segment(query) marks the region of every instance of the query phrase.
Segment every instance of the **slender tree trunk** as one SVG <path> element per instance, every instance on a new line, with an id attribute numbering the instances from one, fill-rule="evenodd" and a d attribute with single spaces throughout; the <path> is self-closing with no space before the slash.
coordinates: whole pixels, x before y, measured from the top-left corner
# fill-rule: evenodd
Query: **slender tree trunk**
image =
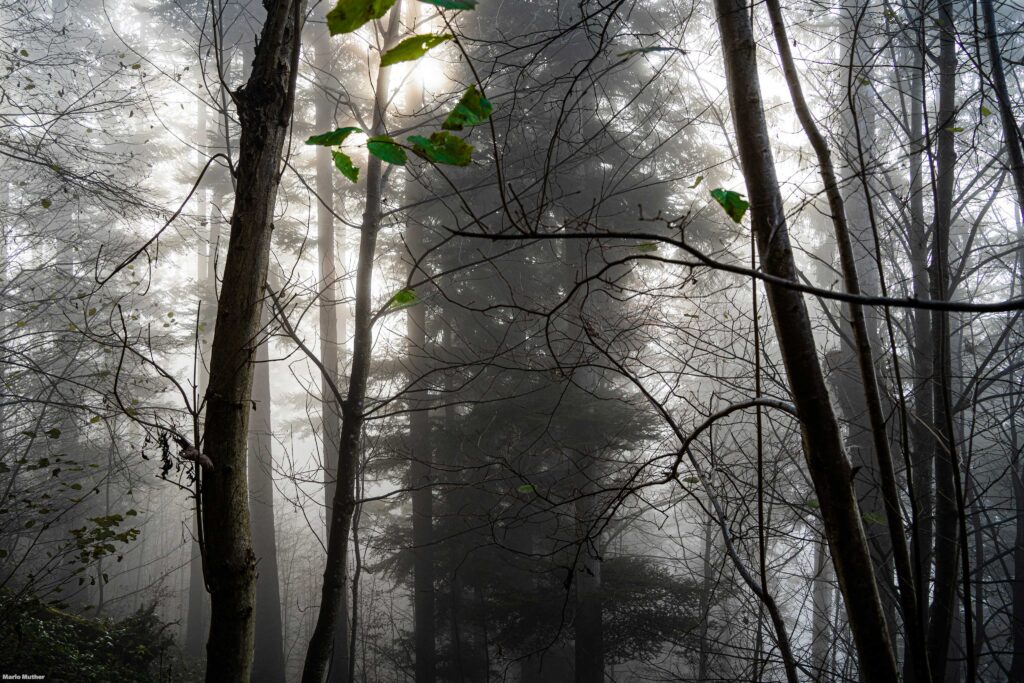
<path id="1" fill-rule="evenodd" d="M 593 525 L 594 499 L 583 495 L 576 502 L 577 528 L 582 531 L 585 545 L 580 554 L 578 570 L 575 575 L 575 614 L 574 627 L 575 683 L 601 683 L 605 680 L 604 659 L 603 603 L 600 555 L 603 551 L 600 538 L 585 538 Z M 584 480 L 588 480 L 591 465 L 584 466 Z"/>
<path id="2" fill-rule="evenodd" d="M 338 325 L 344 326 L 344 309 L 340 317 L 336 238 L 334 212 L 335 203 L 334 170 L 329 147 L 316 146 L 316 172 L 318 255 L 319 264 L 318 301 L 320 339 L 320 358 L 325 371 L 321 377 L 321 408 L 326 518 L 326 534 L 330 536 L 332 520 L 332 506 L 336 490 L 341 424 L 340 406 L 330 385 L 341 386 L 342 335 Z M 334 108 L 329 93 L 333 63 L 330 39 L 326 26 L 315 24 L 311 29 L 314 35 L 314 64 L 317 87 L 314 104 L 316 131 L 324 131 L 332 129 Z M 342 616 L 338 619 L 334 641 L 334 663 L 330 671 L 330 683 L 344 683 L 348 681 L 349 663 L 349 612 L 347 592 L 344 592 L 339 610 Z"/>
<path id="3" fill-rule="evenodd" d="M 1016 525 L 1015 546 L 1013 550 L 1014 576 L 1011 583 L 1012 613 L 1011 643 L 1013 653 L 1009 681 L 1024 681 L 1024 471 L 1018 443 L 1015 421 L 1011 426 L 1013 453 L 1012 468 L 1014 509 L 1016 513 Z"/>
<path id="4" fill-rule="evenodd" d="M 864 308 L 852 302 L 849 306 L 853 336 L 852 352 L 859 367 L 860 385 L 839 393 L 845 397 L 848 410 L 858 416 L 866 412 L 868 416 L 867 434 L 854 434 L 853 442 L 862 449 L 859 459 L 872 475 L 857 487 L 860 500 L 870 502 L 869 513 L 884 515 L 884 519 L 869 519 L 877 546 L 872 558 L 875 571 L 888 573 L 888 554 L 893 552 L 899 583 L 899 595 L 904 617 L 909 656 L 914 661 L 915 680 L 930 681 L 924 631 L 918 623 L 918 600 L 909 549 L 904 534 L 900 494 L 883 411 L 881 393 L 875 369 L 873 347 L 877 345 L 877 334 L 872 336 Z M 834 224 L 846 288 L 852 295 L 862 293 L 857 261 L 873 261 L 867 253 L 858 260 L 846 211 L 846 204 L 841 194 L 826 141 L 820 133 L 803 96 L 798 76 L 790 51 L 779 0 L 768 0 L 767 4 L 771 17 L 781 60 L 797 114 L 816 153 Z M 878 575 L 880 591 L 889 591 L 892 580 L 883 578 Z M 888 609 L 891 633 L 895 615 Z M 889 534 L 887 529 L 896 529 L 896 534 Z M 868 273 L 878 272 L 869 267 Z M 883 607 L 889 602 L 883 598 Z"/>
<path id="5" fill-rule="evenodd" d="M 249 427 L 248 454 L 247 460 L 250 492 L 250 512 L 252 520 L 253 549 L 257 561 L 255 653 L 251 683 L 279 683 L 285 680 L 284 645 L 275 529 L 273 468 L 270 370 L 268 340 L 264 340 L 257 349 L 253 386 L 253 413 Z M 264 323 L 270 317 L 265 307 Z"/>
<path id="6" fill-rule="evenodd" d="M 709 637 L 710 614 L 712 593 L 714 586 L 714 567 L 711 556 L 714 549 L 714 538 L 715 528 L 714 521 L 709 518 L 703 524 L 702 578 L 699 607 L 700 628 L 699 639 L 698 681 L 709 681 L 711 658 L 711 641 Z"/>
<path id="7" fill-rule="evenodd" d="M 320 604 L 315 627 L 307 650 L 302 678 L 303 683 L 322 683 L 329 669 L 334 670 L 340 663 L 331 659 L 339 619 L 344 619 L 341 609 L 347 585 L 348 553 L 349 536 L 356 504 L 355 490 L 361 434 L 365 417 L 365 397 L 372 354 L 372 276 L 381 214 L 382 166 L 378 158 L 371 155 L 367 161 L 365 209 L 361 226 L 356 275 L 354 330 L 351 372 L 346 400 L 341 407 L 342 419 L 336 488 L 331 504 L 326 563 Z M 388 101 L 390 68 L 385 67 L 378 70 L 372 135 L 384 133 L 385 109 Z M 401 13 L 401 0 L 392 7 L 384 46 L 393 45 L 399 29 Z"/>
<path id="8" fill-rule="evenodd" d="M 857 649 L 861 675 L 866 682 L 898 680 L 895 659 L 853 488 L 851 468 L 843 449 L 841 434 L 819 363 L 807 309 L 801 293 L 769 283 L 766 288 L 782 356 L 803 430 L 805 458 L 818 496 L 835 567 Z M 759 249 L 761 268 L 767 273 L 796 282 L 795 266 L 765 120 L 748 5 L 741 0 L 715 0 L 741 165 L 752 207 L 751 221 Z"/>
<path id="9" fill-rule="evenodd" d="M 193 536 L 189 566 L 189 586 L 185 641 L 185 652 L 191 658 L 198 660 L 202 658 L 204 641 L 208 631 L 209 611 L 209 600 L 203 575 L 202 552 L 198 539 L 200 517 L 197 509 L 193 516 Z M 202 185 L 196 190 L 197 214 L 201 227 L 208 227 L 210 239 L 205 248 L 201 241 L 197 252 L 197 273 L 196 277 L 199 299 L 202 305 L 202 316 L 198 333 L 202 341 L 206 341 L 204 330 L 207 321 L 212 319 L 211 312 L 216 310 L 215 275 L 210 275 L 214 268 L 212 254 L 215 247 L 213 236 L 213 222 L 209 219 L 206 187 Z M 197 109 L 196 135 L 197 147 L 196 155 L 197 168 L 201 168 L 206 161 L 207 120 L 208 110 L 202 95 L 203 82 L 200 68 L 197 83 L 199 98 Z M 199 343 L 199 356 L 194 360 L 198 365 L 198 396 L 203 397 L 208 383 L 208 376 L 203 354 L 204 344 Z"/>
<path id="10" fill-rule="evenodd" d="M 938 443 L 935 452 L 935 544 L 934 553 L 935 573 L 933 597 L 929 614 L 928 648 L 933 681 L 944 682 L 952 624 L 957 610 L 958 510 L 954 478 L 956 455 L 951 413 L 952 369 L 950 341 L 949 313 L 937 311 L 932 314 L 932 330 L 935 378 L 933 385 L 934 425 Z M 956 157 L 954 138 L 956 70 L 956 52 L 952 0 L 943 0 L 940 7 L 939 97 L 933 243 L 931 269 L 931 297 L 943 301 L 950 296 L 950 233 Z"/>
<path id="11" fill-rule="evenodd" d="M 248 682 L 251 676 L 254 630 L 256 561 L 252 548 L 246 468 L 246 447 L 252 383 L 253 363 L 269 259 L 273 214 L 281 170 L 282 150 L 287 137 L 294 100 L 300 25 L 305 0 L 291 0 L 271 5 L 257 48 L 252 71 L 245 88 L 235 93 L 241 127 L 236 192 L 223 285 L 212 347 L 203 450 L 214 466 L 204 472 L 201 495 L 206 552 L 206 577 L 211 596 L 211 623 L 207 649 L 207 683 Z"/>
<path id="12" fill-rule="evenodd" d="M 912 522 L 913 562 L 919 590 L 919 621 L 924 631 L 928 630 L 927 599 L 933 538 L 933 518 L 934 498 L 932 492 L 934 475 L 933 396 L 932 387 L 934 371 L 930 313 L 924 309 L 912 312 L 913 334 L 912 350 L 913 356 L 913 413 L 909 426 L 911 444 L 912 476 L 917 516 Z M 926 141 L 924 131 L 924 63 L 923 28 L 914 32 L 919 42 L 914 48 L 914 63 L 911 70 L 910 165 L 910 258 L 914 297 L 924 299 L 931 297 L 928 270 L 928 252 L 929 232 L 925 220 L 923 159 Z"/>
<path id="13" fill-rule="evenodd" d="M 1010 451 L 1010 475 L 1012 479 L 1012 497 L 1015 513 L 1015 545 L 1013 549 L 1013 577 L 1011 581 L 1011 628 L 1010 641 L 1013 653 L 1011 661 L 1009 680 L 1014 681 L 1024 680 L 1024 460 L 1021 456 L 1021 447 L 1018 434 L 1016 412 L 1009 419 Z M 1017 219 L 1017 231 L 1018 243 L 1022 245 L 1018 250 L 1016 266 L 1016 284 L 1024 272 L 1024 219 Z M 1009 378 L 1009 386 L 1016 386 L 1017 374 L 1011 371 Z"/>
<path id="14" fill-rule="evenodd" d="M 997 98 L 1011 174 L 1013 178 L 1018 202 L 1018 210 L 1024 219 L 1024 153 L 1022 153 L 1020 133 L 1013 111 L 1013 106 L 1010 99 L 1001 57 L 993 0 L 981 0 L 985 24 L 986 40 L 990 57 L 989 71 Z"/>
<path id="15" fill-rule="evenodd" d="M 834 579 L 831 563 L 828 556 L 827 541 L 822 537 L 815 545 L 815 571 L 812 588 L 812 655 L 813 669 L 817 675 L 816 680 L 826 681 L 831 679 L 832 671 L 831 655 L 832 643 L 832 583 Z"/>
<path id="16" fill-rule="evenodd" d="M 425 385 L 417 386 L 429 371 L 426 306 L 420 303 L 407 311 L 407 336 L 410 376 L 409 392 L 411 409 L 409 433 L 410 483 L 413 488 L 412 497 L 414 574 L 415 683 L 433 683 L 435 679 L 435 630 L 433 500 L 433 449 L 429 408 L 430 398 Z M 429 276 L 422 263 L 428 247 L 424 230 L 425 211 L 412 208 L 407 214 L 405 235 L 412 281 L 428 280 Z M 406 88 L 406 106 L 412 113 L 422 109 L 424 96 L 421 81 L 413 76 Z M 422 190 L 407 178 L 406 201 L 412 207 L 423 199 Z M 421 2 L 412 2 L 409 7 L 408 26 L 415 31 L 419 20 Z"/>

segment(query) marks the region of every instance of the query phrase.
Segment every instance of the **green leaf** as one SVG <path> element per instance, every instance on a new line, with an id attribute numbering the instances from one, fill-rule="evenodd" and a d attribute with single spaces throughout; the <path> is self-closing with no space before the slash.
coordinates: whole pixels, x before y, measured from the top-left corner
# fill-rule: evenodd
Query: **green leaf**
<path id="1" fill-rule="evenodd" d="M 359 169 L 353 165 L 351 158 L 347 155 L 337 150 L 332 150 L 332 155 L 336 168 L 347 178 L 354 183 L 358 181 Z"/>
<path id="2" fill-rule="evenodd" d="M 536 490 L 533 484 L 523 484 L 517 487 L 517 491 L 521 493 L 534 493 Z"/>
<path id="3" fill-rule="evenodd" d="M 456 106 L 441 125 L 444 130 L 461 130 L 467 126 L 476 126 L 482 124 L 491 116 L 493 108 L 490 102 L 477 91 L 475 85 L 471 85 L 461 98 Z"/>
<path id="4" fill-rule="evenodd" d="M 20 55 L 23 57 L 27 57 L 29 56 L 29 52 L 25 49 L 21 49 L 20 51 Z"/>
<path id="5" fill-rule="evenodd" d="M 394 294 L 388 302 L 387 306 L 389 310 L 397 310 L 417 304 L 418 300 L 416 293 L 413 289 L 408 288 L 404 288 Z"/>
<path id="6" fill-rule="evenodd" d="M 382 17 L 394 4 L 395 0 L 338 0 L 337 4 L 326 16 L 327 25 L 331 36 L 353 32 L 370 21 Z"/>
<path id="7" fill-rule="evenodd" d="M 694 180 L 693 184 L 688 187 L 691 189 L 693 189 L 697 187 L 702 183 L 704 179 L 704 175 L 698 175 L 696 179 Z"/>
<path id="8" fill-rule="evenodd" d="M 459 166 L 466 166 L 470 164 L 473 147 L 460 138 L 445 131 L 440 131 L 432 134 L 429 139 L 421 136 L 412 136 L 407 139 L 413 144 L 413 151 L 420 156 L 436 164 L 445 164 Z"/>
<path id="9" fill-rule="evenodd" d="M 943 130 L 945 130 L 952 133 L 960 133 L 964 131 L 964 128 L 960 127 L 948 127 Z"/>
<path id="10" fill-rule="evenodd" d="M 43 209 L 49 209 L 52 205 L 52 201 L 48 198 L 43 198 L 40 200 L 40 204 Z"/>
<path id="11" fill-rule="evenodd" d="M 407 155 L 404 149 L 395 142 L 394 139 L 386 135 L 378 135 L 370 138 L 367 145 L 369 153 L 388 163 L 400 165 L 404 165 L 407 161 Z"/>
<path id="12" fill-rule="evenodd" d="M 328 146 L 328 147 L 341 145 L 348 136 L 354 133 L 361 132 L 361 129 L 357 127 L 343 127 L 330 132 L 320 134 L 312 136 L 305 143 L 311 145 Z"/>
<path id="13" fill-rule="evenodd" d="M 983 117 L 987 117 L 992 115 L 993 113 L 991 110 L 984 105 L 981 105 L 980 110 L 980 112 Z"/>
<path id="14" fill-rule="evenodd" d="M 820 504 L 817 499 L 808 499 L 806 502 L 807 507 L 811 509 L 820 509 Z"/>
<path id="15" fill-rule="evenodd" d="M 461 10 L 471 10 L 475 8 L 477 4 L 477 0 L 419 0 L 422 2 L 446 9 Z"/>
<path id="16" fill-rule="evenodd" d="M 684 480 L 685 482 L 692 485 L 699 484 L 699 478 L 695 476 L 689 476 L 691 477 L 686 477 Z"/>
<path id="17" fill-rule="evenodd" d="M 642 243 L 635 246 L 635 249 L 640 252 L 654 252 L 658 250 L 658 244 L 654 242 L 649 242 L 647 243 Z"/>
<path id="18" fill-rule="evenodd" d="M 428 50 L 453 38 L 452 34 L 420 34 L 404 39 L 393 48 L 382 55 L 380 65 L 384 67 L 402 62 L 416 60 L 423 56 Z"/>
<path id="19" fill-rule="evenodd" d="M 749 203 L 743 199 L 742 195 L 738 193 L 720 188 L 716 188 L 711 191 L 711 195 L 722 207 L 734 222 L 740 223 L 749 207 Z"/>

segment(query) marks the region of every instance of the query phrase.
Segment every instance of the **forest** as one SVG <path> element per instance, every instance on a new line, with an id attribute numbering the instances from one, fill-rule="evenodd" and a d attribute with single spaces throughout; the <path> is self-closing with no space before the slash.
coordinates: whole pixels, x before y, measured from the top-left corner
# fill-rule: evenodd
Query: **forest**
<path id="1" fill-rule="evenodd" d="M 339 0 L 0 0 L 0 564 L 0 673 L 4 680 L 104 683 L 575 683 L 689 681 L 1024 682 L 1024 5 L 1014 0 Z"/>

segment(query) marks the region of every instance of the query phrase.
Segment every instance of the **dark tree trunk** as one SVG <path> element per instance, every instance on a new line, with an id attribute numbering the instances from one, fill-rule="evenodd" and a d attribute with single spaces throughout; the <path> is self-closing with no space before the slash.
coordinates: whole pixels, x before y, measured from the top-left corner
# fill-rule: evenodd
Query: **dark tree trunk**
<path id="1" fill-rule="evenodd" d="M 867 510 L 868 540 L 883 607 L 892 636 L 894 632 L 895 611 L 891 600 L 892 582 L 889 566 L 890 556 L 894 559 L 899 582 L 899 594 L 906 627 L 908 658 L 913 661 L 914 679 L 929 681 L 924 631 L 918 623 L 918 601 L 909 548 L 904 535 L 900 495 L 884 412 L 873 350 L 878 347 L 877 323 L 858 303 L 848 305 L 850 323 L 840 356 L 858 369 L 859 382 L 841 372 L 837 382 L 841 402 L 851 420 L 851 443 L 856 449 L 853 462 L 864 469 L 854 486 L 862 509 Z M 804 99 L 798 75 L 791 54 L 779 0 L 768 0 L 768 6 L 784 71 L 798 117 L 815 151 L 831 213 L 847 291 L 855 295 L 863 292 L 859 270 L 866 265 L 868 294 L 876 294 L 881 281 L 872 253 L 870 201 L 859 192 L 853 206 L 862 208 L 850 217 L 835 174 L 828 145 L 819 130 Z M 861 149 L 856 95 L 851 91 L 849 124 L 856 149 Z M 847 82 L 852 84 L 854 74 L 850 71 Z M 852 54 L 859 52 L 854 44 Z"/>
<path id="2" fill-rule="evenodd" d="M 1018 201 L 1018 210 L 1024 220 L 1024 155 L 1022 151 L 1020 133 L 1013 111 L 1013 105 L 1010 100 L 1000 50 L 993 0 L 981 0 L 985 24 L 985 30 L 990 60 L 989 71 L 997 98 L 1007 151 L 1009 166 L 1013 179 Z"/>
<path id="3" fill-rule="evenodd" d="M 912 377 L 913 414 L 908 426 L 910 435 L 913 491 L 917 516 L 912 522 L 913 562 L 917 583 L 920 587 L 919 619 L 923 629 L 928 630 L 926 588 L 929 584 L 933 534 L 934 497 L 932 491 L 934 474 L 933 397 L 932 386 L 934 373 L 930 313 L 924 310 L 913 311 Z M 914 63 L 911 68 L 910 165 L 910 224 L 909 245 L 914 297 L 924 299 L 931 297 L 928 270 L 928 251 L 929 233 L 924 216 L 924 193 L 923 158 L 925 146 L 924 123 L 924 50 L 921 44 L 915 46 Z M 923 40 L 923 32 L 916 31 L 917 40 Z"/>
<path id="4" fill-rule="evenodd" d="M 944 682 L 952 624 L 957 612 L 958 508 L 955 480 L 956 454 L 951 412 L 952 370 L 949 313 L 938 311 L 932 314 L 932 336 L 935 379 L 933 383 L 934 427 L 938 442 L 935 449 L 935 503 L 934 590 L 929 615 L 928 649 L 933 681 Z M 944 300 L 950 297 L 950 234 L 956 158 L 954 136 L 956 71 L 956 47 L 951 0 L 944 0 L 940 6 L 939 98 L 934 221 L 930 287 L 932 299 Z"/>
<path id="5" fill-rule="evenodd" d="M 365 417 L 365 397 L 372 354 L 372 288 L 373 268 L 381 214 L 382 164 L 378 158 L 371 155 L 367 161 L 365 207 L 361 226 L 356 276 L 354 331 L 351 372 L 347 394 L 341 409 L 342 417 L 336 486 L 331 503 L 326 564 L 317 621 L 307 649 L 302 678 L 303 683 L 322 683 L 329 669 L 335 673 L 340 663 L 332 657 L 339 622 L 347 617 L 342 611 L 348 582 L 348 545 L 356 504 L 355 491 L 361 435 Z M 377 78 L 372 135 L 383 134 L 389 88 L 389 68 L 379 68 Z M 394 45 L 400 24 L 401 4 L 400 0 L 392 7 L 384 46 Z M 349 673 L 354 668 L 350 658 Z"/>
<path id="6" fill-rule="evenodd" d="M 340 405 L 331 386 L 340 387 L 345 318 L 343 308 L 340 315 L 334 211 L 335 199 L 334 170 L 329 147 L 317 146 L 315 163 L 317 204 L 317 240 L 319 265 L 318 304 L 320 339 L 320 359 L 325 371 L 321 377 L 321 407 L 326 519 L 326 534 L 331 535 L 332 505 L 336 489 L 341 425 Z M 318 88 L 314 99 L 316 131 L 327 131 L 334 127 L 334 106 L 328 94 L 331 82 L 332 52 L 329 35 L 325 25 L 315 24 L 311 30 L 314 35 L 314 69 Z M 333 646 L 334 655 L 330 675 L 331 683 L 348 682 L 349 660 L 348 601 L 347 593 L 343 593 Z"/>
<path id="7" fill-rule="evenodd" d="M 206 577 L 211 596 L 211 623 L 207 649 L 207 683 L 248 682 L 251 676 L 254 635 L 256 559 L 252 549 L 246 469 L 246 448 L 253 370 L 269 256 L 275 200 L 280 179 L 282 151 L 287 136 L 294 100 L 294 81 L 298 58 L 299 28 L 305 0 L 292 0 L 272 5 L 262 31 L 249 81 L 236 95 L 241 130 L 235 198 L 223 285 L 212 347 L 203 450 L 214 466 L 204 472 L 201 495 L 206 553 Z"/>
<path id="8" fill-rule="evenodd" d="M 825 528 L 857 651 L 861 674 L 865 681 L 897 681 L 898 674 L 853 487 L 851 468 L 844 451 L 841 434 L 817 356 L 808 313 L 801 293 L 769 283 L 766 289 L 791 391 L 802 425 L 805 457 L 820 502 Z M 761 99 L 755 49 L 748 6 L 740 0 L 715 0 L 740 159 L 751 204 L 751 219 L 763 271 L 769 274 L 796 282 L 797 277 Z"/>
<path id="9" fill-rule="evenodd" d="M 576 501 L 577 525 L 585 542 L 579 557 L 575 581 L 575 614 L 574 627 L 575 649 L 575 683 L 602 683 L 605 679 L 604 665 L 603 608 L 600 552 L 602 551 L 599 533 L 597 538 L 586 538 L 592 531 L 594 501 L 592 497 L 582 496 Z"/>

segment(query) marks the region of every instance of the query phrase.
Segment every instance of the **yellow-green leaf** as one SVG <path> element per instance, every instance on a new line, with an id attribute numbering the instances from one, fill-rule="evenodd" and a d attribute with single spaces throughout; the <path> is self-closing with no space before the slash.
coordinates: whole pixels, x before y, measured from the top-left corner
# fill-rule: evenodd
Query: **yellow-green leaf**
<path id="1" fill-rule="evenodd" d="M 422 157 L 437 164 L 443 164 L 459 166 L 466 166 L 470 164 L 473 147 L 460 138 L 446 131 L 440 131 L 432 134 L 429 139 L 421 136 L 412 136 L 407 139 L 413 144 L 413 151 Z"/>
<path id="2" fill-rule="evenodd" d="M 397 310 L 417 304 L 417 296 L 415 290 L 408 288 L 404 288 L 394 294 L 389 301 L 387 305 L 388 309 L 393 310 Z"/>
<path id="3" fill-rule="evenodd" d="M 343 127 L 332 131 L 312 136 L 305 143 L 309 145 L 327 146 L 329 147 L 341 145 L 349 135 L 362 131 L 357 127 Z"/>
<path id="4" fill-rule="evenodd" d="M 490 102 L 478 92 L 475 86 L 471 85 L 461 98 L 456 106 L 441 125 L 444 130 L 461 130 L 467 126 L 471 127 L 482 124 L 491 116 L 493 108 Z"/>
<path id="5" fill-rule="evenodd" d="M 367 143 L 368 151 L 375 156 L 388 163 L 400 165 L 404 165 L 407 161 L 407 156 L 405 150 L 394 141 L 394 139 L 386 135 L 372 136 Z"/>
<path id="6" fill-rule="evenodd" d="M 370 21 L 382 17 L 394 4 L 395 0 L 338 0 L 337 4 L 326 16 L 327 25 L 331 36 L 353 32 Z"/>
<path id="7" fill-rule="evenodd" d="M 451 34 L 438 35 L 434 34 L 423 34 L 412 36 L 403 40 L 393 48 L 382 55 L 380 65 L 383 67 L 406 61 L 412 61 L 420 58 L 430 49 L 453 38 Z"/>
<path id="8" fill-rule="evenodd" d="M 711 195 L 716 201 L 726 212 L 734 222 L 740 223 L 749 207 L 749 203 L 743 199 L 742 195 L 736 192 L 718 188 L 711 190 Z"/>
<path id="9" fill-rule="evenodd" d="M 354 183 L 358 181 L 359 169 L 353 165 L 351 158 L 347 155 L 337 150 L 332 150 L 332 158 L 337 169 L 347 178 Z"/>

